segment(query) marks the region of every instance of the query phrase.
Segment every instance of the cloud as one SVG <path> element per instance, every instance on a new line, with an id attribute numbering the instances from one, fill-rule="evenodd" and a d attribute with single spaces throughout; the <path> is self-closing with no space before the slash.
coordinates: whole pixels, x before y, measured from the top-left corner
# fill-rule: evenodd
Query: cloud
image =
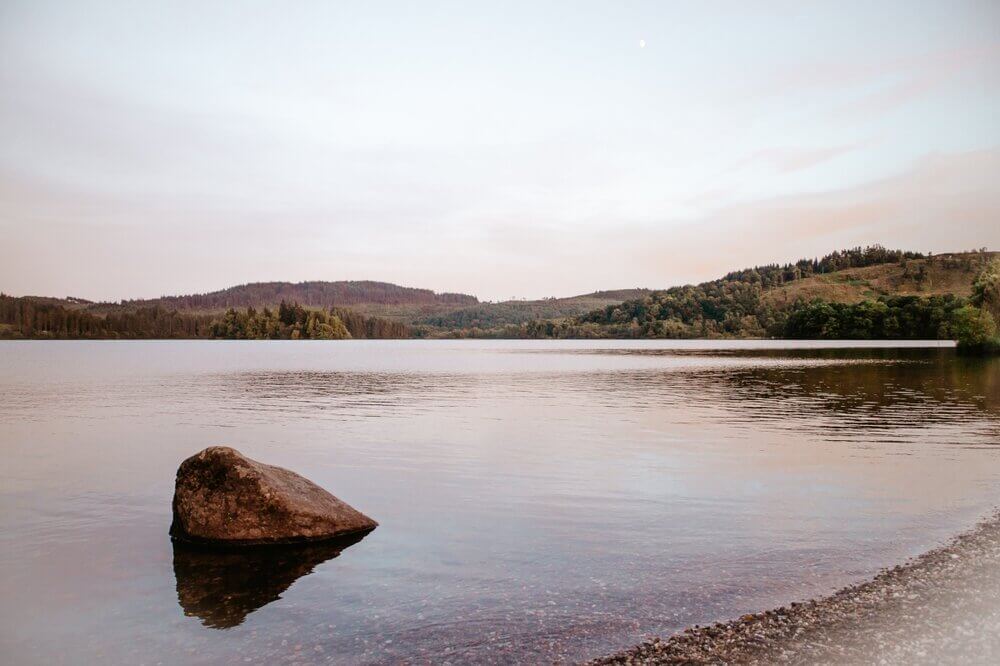
<path id="1" fill-rule="evenodd" d="M 660 288 L 717 278 L 731 270 L 747 266 L 821 256 L 836 249 L 876 243 L 896 248 L 938 252 L 957 251 L 987 246 L 1000 249 L 1000 193 L 994 185 L 1000 177 L 1000 149 L 927 156 L 899 174 L 859 186 L 803 195 L 774 197 L 726 206 L 683 224 L 664 220 L 657 223 L 619 222 L 585 232 L 539 222 L 497 222 L 467 240 L 466 257 L 452 263 L 452 270 L 468 272 L 463 283 L 482 297 L 570 295 L 611 288 L 642 287 Z"/>
<path id="2" fill-rule="evenodd" d="M 789 173 L 806 169 L 824 163 L 858 148 L 857 144 L 845 144 L 833 146 L 816 148 L 772 148 L 759 150 L 736 163 L 731 170 L 737 170 L 744 167 L 763 163 L 782 173 Z"/>
<path id="3" fill-rule="evenodd" d="M 960 49 L 940 54 L 936 57 L 917 60 L 895 71 L 890 70 L 875 91 L 867 94 L 841 108 L 840 113 L 847 115 L 866 116 L 885 113 L 911 102 L 931 95 L 945 87 L 954 84 L 956 79 L 972 72 L 983 71 L 987 73 L 986 80 L 995 87 L 1000 86 L 1000 69 L 996 64 L 1000 59 L 1000 44 L 991 44 Z"/>
<path id="4" fill-rule="evenodd" d="M 955 154 L 926 156 L 903 173 L 856 187 L 811 194 L 748 201 L 722 208 L 675 232 L 666 233 L 655 239 L 649 237 L 635 247 L 637 261 L 648 266 L 669 266 L 671 272 L 690 281 L 710 279 L 736 267 L 822 255 L 834 249 L 874 243 L 907 249 L 941 252 L 984 247 L 1000 248 L 1000 190 L 994 185 L 1000 178 L 1000 148 Z"/>
<path id="5" fill-rule="evenodd" d="M 716 209 L 693 221 L 608 219 L 596 226 L 532 218 L 465 218 L 462 224 L 447 227 L 389 223 L 398 210 L 338 211 L 319 209 L 292 213 L 186 209 L 72 193 L 0 174 L 0 231 L 8 240 L 0 250 L 0 285 L 9 292 L 115 299 L 202 291 L 254 280 L 375 279 L 445 291 L 460 291 L 486 298 L 564 296 L 601 289 L 643 286 L 657 288 L 712 279 L 738 267 L 823 255 L 835 249 L 872 243 L 937 253 L 986 246 L 1000 249 L 1000 148 L 973 152 L 927 156 L 902 173 L 860 186 L 811 194 L 746 201 Z M 357 220 L 349 230 L 336 221 Z"/>
<path id="6" fill-rule="evenodd" d="M 941 83 L 947 80 L 947 75 L 959 71 L 971 69 L 984 69 L 997 73 L 996 63 L 1000 53 L 1000 43 L 993 41 L 927 50 L 921 53 L 886 57 L 850 60 L 838 59 L 813 60 L 780 68 L 762 82 L 743 89 L 741 94 L 767 97 L 784 95 L 812 90 L 826 90 L 831 88 L 862 87 L 881 82 L 897 82 L 910 79 Z"/>

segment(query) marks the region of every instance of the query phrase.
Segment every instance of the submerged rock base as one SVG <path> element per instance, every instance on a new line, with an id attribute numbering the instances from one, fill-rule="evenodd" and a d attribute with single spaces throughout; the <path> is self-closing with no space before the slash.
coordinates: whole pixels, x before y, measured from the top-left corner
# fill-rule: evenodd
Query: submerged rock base
<path id="1" fill-rule="evenodd" d="M 733 621 L 689 629 L 666 640 L 655 639 L 615 655 L 595 660 L 590 664 L 900 664 L 1000 664 L 1000 513 L 947 544 L 902 565 L 885 570 L 868 582 L 843 589 L 828 597 L 741 617 Z"/>
<path id="2" fill-rule="evenodd" d="M 178 469 L 173 502 L 173 522 L 169 531 L 173 539 L 206 546 L 233 547 L 310 543 L 329 540 L 348 535 L 366 533 L 377 527 L 378 523 L 307 479 L 286 469 L 257 462 L 228 447 L 210 447 L 184 461 Z"/>

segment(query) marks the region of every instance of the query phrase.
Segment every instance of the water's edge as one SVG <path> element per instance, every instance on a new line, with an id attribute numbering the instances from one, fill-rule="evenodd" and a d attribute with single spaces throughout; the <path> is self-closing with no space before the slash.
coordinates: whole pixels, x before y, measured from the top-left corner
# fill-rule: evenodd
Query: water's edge
<path id="1" fill-rule="evenodd" d="M 628 664 L 725 663 L 766 664 L 778 662 L 805 664 L 820 663 L 996 663 L 1000 648 L 1000 506 L 973 527 L 940 546 L 895 566 L 884 568 L 872 579 L 842 588 L 832 594 L 709 625 L 689 627 L 665 640 L 654 638 L 632 648 L 587 662 L 591 666 Z"/>

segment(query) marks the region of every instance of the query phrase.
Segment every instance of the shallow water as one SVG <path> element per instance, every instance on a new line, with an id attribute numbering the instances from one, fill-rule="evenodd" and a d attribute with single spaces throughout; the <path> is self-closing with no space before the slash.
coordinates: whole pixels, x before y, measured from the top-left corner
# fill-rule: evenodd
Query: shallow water
<path id="1" fill-rule="evenodd" d="M 579 659 L 615 650 L 656 635 L 829 591 L 940 542 L 994 506 L 1000 491 L 1000 362 L 964 359 L 934 343 L 900 346 L 772 342 L 476 341 L 228 342 L 0 342 L 0 651 L 10 663 L 445 662 Z M 378 520 L 382 526 L 358 543 L 289 553 L 217 556 L 174 550 L 167 536 L 174 471 L 182 458 L 212 444 L 228 444 L 257 459 L 299 471 Z"/>

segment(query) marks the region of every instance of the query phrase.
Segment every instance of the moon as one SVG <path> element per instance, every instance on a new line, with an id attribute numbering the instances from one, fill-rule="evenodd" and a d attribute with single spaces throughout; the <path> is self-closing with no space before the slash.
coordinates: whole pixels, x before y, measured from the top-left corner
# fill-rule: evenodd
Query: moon
<path id="1" fill-rule="evenodd" d="M 638 43 L 639 47 L 641 48 L 645 48 L 646 44 L 646 42 L 644 39 L 640 39 Z"/>

